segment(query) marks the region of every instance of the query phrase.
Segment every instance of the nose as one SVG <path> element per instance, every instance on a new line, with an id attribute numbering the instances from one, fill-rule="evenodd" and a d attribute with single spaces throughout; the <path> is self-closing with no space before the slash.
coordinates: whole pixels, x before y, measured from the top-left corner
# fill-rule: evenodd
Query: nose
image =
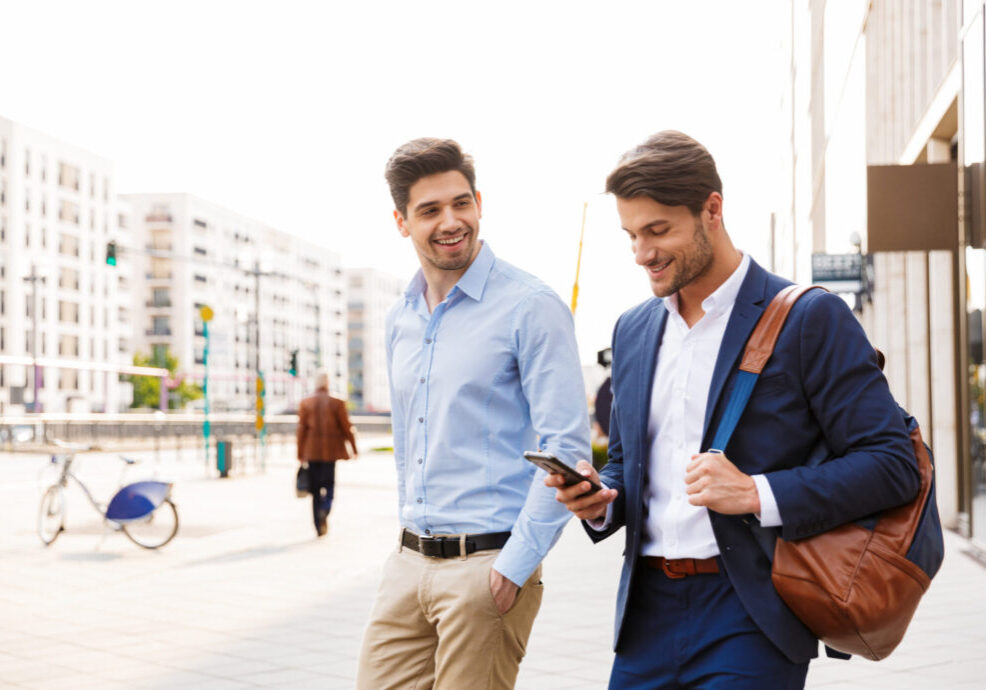
<path id="1" fill-rule="evenodd" d="M 451 206 L 446 206 L 441 211 L 439 222 L 439 229 L 444 230 L 450 230 L 455 229 L 458 225 L 458 220 Z"/>
<path id="2" fill-rule="evenodd" d="M 632 248 L 635 257 L 635 261 L 638 265 L 645 266 L 652 262 L 656 255 L 655 248 L 639 237 L 632 243 Z"/>

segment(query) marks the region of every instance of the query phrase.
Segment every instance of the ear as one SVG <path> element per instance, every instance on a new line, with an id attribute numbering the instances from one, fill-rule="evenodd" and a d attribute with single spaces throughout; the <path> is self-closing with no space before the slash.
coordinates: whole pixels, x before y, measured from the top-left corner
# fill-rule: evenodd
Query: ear
<path id="1" fill-rule="evenodd" d="M 722 227 L 723 197 L 717 192 L 711 192 L 708 196 L 703 206 L 703 212 L 707 221 L 715 227 Z"/>
<path id="2" fill-rule="evenodd" d="M 478 189 L 475 193 L 475 196 L 477 208 L 477 214 L 480 219 L 482 216 L 482 196 Z"/>
<path id="3" fill-rule="evenodd" d="M 404 217 L 396 208 L 393 212 L 394 217 L 399 233 L 404 237 L 409 237 L 409 231 L 406 226 L 406 222 Z"/>

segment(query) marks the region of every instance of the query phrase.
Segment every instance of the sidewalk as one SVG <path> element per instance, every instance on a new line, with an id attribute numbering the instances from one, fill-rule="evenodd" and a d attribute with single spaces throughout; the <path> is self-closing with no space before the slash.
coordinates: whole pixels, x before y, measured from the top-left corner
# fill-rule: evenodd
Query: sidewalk
<path id="1" fill-rule="evenodd" d="M 315 539 L 308 501 L 293 496 L 294 464 L 287 450 L 273 449 L 266 472 L 222 480 L 204 478 L 203 458 L 189 453 L 180 460 L 171 452 L 155 464 L 153 452 L 136 453 L 149 461 L 129 475 L 132 481 L 150 474 L 177 479 L 175 494 L 182 525 L 176 540 L 159 551 L 142 551 L 120 534 L 104 535 L 98 517 L 77 489 L 70 491 L 68 530 L 49 548 L 42 547 L 34 531 L 45 458 L 0 453 L 0 688 L 58 689 L 63 688 L 352 688 L 361 633 L 375 593 L 381 563 L 396 542 L 396 503 L 392 457 L 365 451 L 361 460 L 338 465 L 337 496 L 327 538 Z M 966 554 L 967 542 L 948 533 L 946 562 L 919 610 L 906 640 L 890 659 L 883 662 L 816 660 L 809 671 L 808 688 L 871 688 L 982 687 L 986 669 L 986 568 Z M 545 562 L 545 597 L 517 683 L 517 688 L 605 688 L 610 665 L 613 609 L 622 548 L 620 537 L 593 547 L 573 522 Z M 111 456 L 85 456 L 79 472 L 99 499 L 109 498 L 115 488 L 120 465 Z"/>

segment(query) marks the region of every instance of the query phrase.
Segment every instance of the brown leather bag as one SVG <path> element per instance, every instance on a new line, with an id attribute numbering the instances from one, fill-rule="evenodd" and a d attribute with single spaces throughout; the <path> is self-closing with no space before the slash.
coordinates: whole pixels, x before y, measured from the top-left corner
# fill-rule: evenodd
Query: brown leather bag
<path id="1" fill-rule="evenodd" d="M 913 501 L 882 513 L 873 528 L 852 522 L 809 538 L 789 542 L 777 537 L 773 552 L 772 581 L 781 598 L 797 616 L 824 644 L 838 651 L 877 660 L 884 658 L 899 644 L 921 598 L 942 561 L 944 548 L 934 491 L 932 459 L 915 420 L 903 411 L 922 479 L 918 494 Z M 779 292 L 761 318 L 746 347 L 740 369 L 758 376 L 768 361 L 785 320 L 795 302 L 809 287 L 790 286 Z"/>

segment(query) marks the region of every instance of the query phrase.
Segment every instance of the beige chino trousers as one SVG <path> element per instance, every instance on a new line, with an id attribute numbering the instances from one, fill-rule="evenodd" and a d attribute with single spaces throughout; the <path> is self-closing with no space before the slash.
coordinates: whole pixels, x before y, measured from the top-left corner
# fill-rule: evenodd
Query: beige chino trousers
<path id="1" fill-rule="evenodd" d="M 400 546 L 386 561 L 378 594 L 363 639 L 357 678 L 357 690 L 419 690 L 506 689 L 513 688 L 534 620 L 540 606 L 543 590 L 540 565 L 520 590 L 512 608 L 504 615 L 499 614 L 489 586 L 490 570 L 500 550 L 479 551 L 461 559 L 430 558 Z"/>

